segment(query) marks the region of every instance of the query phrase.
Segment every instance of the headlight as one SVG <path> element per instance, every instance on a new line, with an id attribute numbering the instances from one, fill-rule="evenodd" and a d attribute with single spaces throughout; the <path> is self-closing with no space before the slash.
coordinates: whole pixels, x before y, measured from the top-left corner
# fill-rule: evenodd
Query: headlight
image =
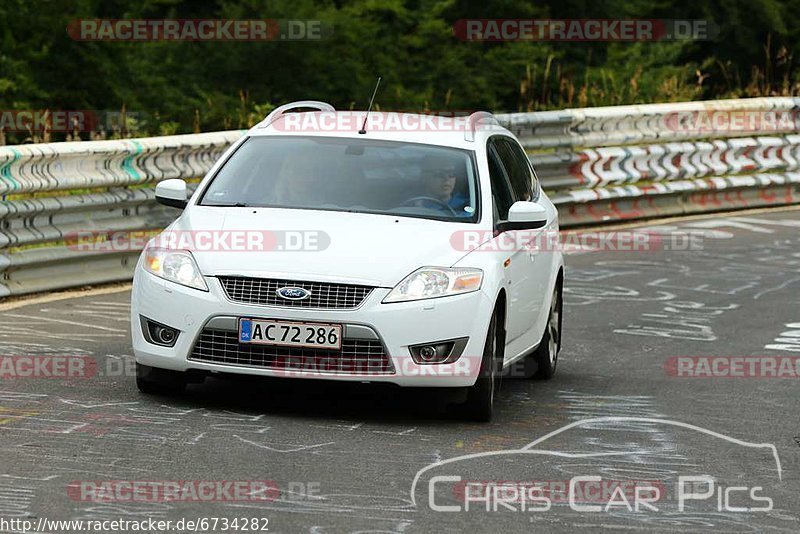
<path id="1" fill-rule="evenodd" d="M 176 283 L 204 291 L 208 291 L 208 288 L 195 261 L 190 252 L 186 251 L 155 248 L 149 248 L 145 250 L 144 263 L 144 269 L 152 274 Z"/>
<path id="2" fill-rule="evenodd" d="M 391 291 L 382 302 L 386 303 L 419 300 L 453 295 L 471 292 L 479 290 L 482 282 L 483 273 L 480 269 L 464 268 L 448 268 L 424 267 L 410 274 Z"/>

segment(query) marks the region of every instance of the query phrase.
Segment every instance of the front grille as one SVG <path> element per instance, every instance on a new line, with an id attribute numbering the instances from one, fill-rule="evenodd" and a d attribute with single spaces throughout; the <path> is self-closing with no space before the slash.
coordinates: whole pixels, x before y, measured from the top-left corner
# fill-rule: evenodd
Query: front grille
<path id="1" fill-rule="evenodd" d="M 373 340 L 343 339 L 341 350 L 316 348 L 306 348 L 238 343 L 238 332 L 206 328 L 202 331 L 188 360 L 291 371 L 303 371 L 323 373 L 374 374 L 394 374 L 394 368 L 380 341 Z"/>
<path id="2" fill-rule="evenodd" d="M 369 286 L 358 285 L 302 281 L 229 276 L 218 277 L 227 296 L 232 301 L 250 304 L 302 308 L 337 309 L 349 309 L 356 308 L 364 301 L 374 288 Z M 300 287 L 309 291 L 312 296 L 303 300 L 288 300 L 278 296 L 277 290 L 284 287 Z"/>

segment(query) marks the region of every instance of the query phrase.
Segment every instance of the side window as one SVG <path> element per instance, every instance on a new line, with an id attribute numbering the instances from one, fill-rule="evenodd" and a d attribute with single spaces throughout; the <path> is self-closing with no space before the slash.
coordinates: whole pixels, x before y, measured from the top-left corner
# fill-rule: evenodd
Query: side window
<path id="1" fill-rule="evenodd" d="M 514 195 L 515 200 L 531 201 L 535 198 L 534 194 L 533 183 L 534 179 L 531 167 L 526 155 L 518 145 L 510 139 L 506 138 L 498 138 L 496 144 L 499 155 L 508 173 Z"/>
<path id="2" fill-rule="evenodd" d="M 507 218 L 509 209 L 514 202 L 505 170 L 500 162 L 497 154 L 493 147 L 494 143 L 490 141 L 487 147 L 488 164 L 490 172 L 490 178 L 494 210 L 495 220 L 506 220 Z"/>

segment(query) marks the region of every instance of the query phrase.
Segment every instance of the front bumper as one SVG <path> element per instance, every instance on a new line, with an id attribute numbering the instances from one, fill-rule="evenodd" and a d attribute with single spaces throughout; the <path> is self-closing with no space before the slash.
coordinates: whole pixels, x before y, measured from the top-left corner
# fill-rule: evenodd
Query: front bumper
<path id="1" fill-rule="evenodd" d="M 245 304 L 230 301 L 216 277 L 205 277 L 209 290 L 205 292 L 182 286 L 156 277 L 137 266 L 134 276 L 131 309 L 131 324 L 134 355 L 138 363 L 160 368 L 182 371 L 194 370 L 278 377 L 309 378 L 352 381 L 385 382 L 408 387 L 461 387 L 473 385 L 477 378 L 494 300 L 482 291 L 461 295 L 413 302 L 381 304 L 390 289 L 376 288 L 357 309 L 333 310 L 277 307 Z M 343 339 L 376 336 L 382 343 L 393 368 L 392 373 L 348 372 L 332 372 L 322 369 L 278 369 L 197 361 L 190 356 L 204 329 L 210 327 L 234 332 L 239 317 L 343 324 L 344 330 Z M 411 357 L 408 346 L 464 337 L 469 338 L 460 359 L 448 364 L 417 364 Z M 178 339 L 173 347 L 158 346 L 147 341 L 142 331 L 141 316 L 179 330 Z"/>

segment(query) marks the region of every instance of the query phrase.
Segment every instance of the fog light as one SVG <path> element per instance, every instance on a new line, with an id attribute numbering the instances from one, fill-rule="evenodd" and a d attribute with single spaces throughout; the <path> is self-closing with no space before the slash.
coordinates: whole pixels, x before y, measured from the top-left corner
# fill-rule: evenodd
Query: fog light
<path id="1" fill-rule="evenodd" d="M 422 360 L 428 362 L 435 361 L 438 353 L 437 346 L 424 346 L 419 349 L 419 355 Z M 443 345 L 439 345 L 439 348 L 448 348 Z"/>
<path id="2" fill-rule="evenodd" d="M 434 364 L 451 363 L 457 360 L 465 348 L 468 338 L 459 338 L 459 339 L 440 341 L 410 346 L 409 349 L 414 362 L 420 364 Z"/>
<path id="3" fill-rule="evenodd" d="M 171 347 L 175 345 L 179 334 L 178 330 L 143 317 L 141 317 L 142 327 L 143 334 L 148 342 L 157 345 Z"/>
<path id="4" fill-rule="evenodd" d="M 159 343 L 166 345 L 172 345 L 175 341 L 177 336 L 175 330 L 165 327 L 156 325 L 151 328 L 151 330 L 154 339 Z"/>

